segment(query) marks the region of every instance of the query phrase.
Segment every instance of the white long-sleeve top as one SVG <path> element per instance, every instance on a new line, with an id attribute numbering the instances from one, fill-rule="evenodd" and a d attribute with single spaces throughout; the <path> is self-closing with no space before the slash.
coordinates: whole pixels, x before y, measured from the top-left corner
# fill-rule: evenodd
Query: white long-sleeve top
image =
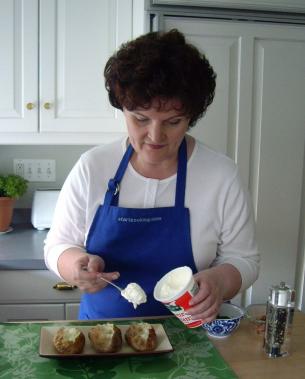
<path id="1" fill-rule="evenodd" d="M 242 278 L 242 284 L 241 291 L 247 288 L 257 279 L 259 268 L 259 257 L 255 237 L 255 229 L 251 205 L 247 192 L 242 183 L 235 163 L 228 157 L 212 150 L 202 143 L 196 141 L 195 147 L 188 161 L 185 200 L 185 205 L 190 211 L 191 238 L 194 260 L 198 271 L 224 263 L 230 263 L 238 269 Z M 68 176 L 60 193 L 54 214 L 52 225 L 45 242 L 44 256 L 47 267 L 59 276 L 57 265 L 58 258 L 62 252 L 71 247 L 76 247 L 85 251 L 85 245 L 89 230 L 98 206 L 103 202 L 109 179 L 113 178 L 124 153 L 126 149 L 126 137 L 124 139 L 110 144 L 96 147 L 84 153 L 75 165 Z M 145 208 L 174 206 L 176 183 L 176 175 L 161 180 L 146 178 L 137 173 L 129 162 L 120 186 L 119 206 L 131 208 Z"/>

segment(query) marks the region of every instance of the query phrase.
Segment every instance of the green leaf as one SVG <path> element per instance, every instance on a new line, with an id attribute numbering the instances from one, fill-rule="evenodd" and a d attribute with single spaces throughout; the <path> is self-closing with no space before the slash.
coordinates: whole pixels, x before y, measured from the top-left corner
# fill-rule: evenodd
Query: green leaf
<path id="1" fill-rule="evenodd" d="M 0 175 L 0 197 L 7 197 L 16 198 L 16 199 L 24 195 L 27 190 L 28 186 L 28 181 L 18 175 L 7 175 L 9 176 Z"/>

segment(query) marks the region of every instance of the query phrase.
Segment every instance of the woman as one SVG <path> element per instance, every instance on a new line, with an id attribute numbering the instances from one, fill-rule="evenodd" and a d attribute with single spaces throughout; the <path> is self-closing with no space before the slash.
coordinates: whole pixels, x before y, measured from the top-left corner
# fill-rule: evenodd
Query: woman
<path id="1" fill-rule="evenodd" d="M 111 104 L 123 112 L 127 127 L 128 137 L 108 145 L 93 148 L 82 156 L 69 175 L 60 194 L 53 221 L 45 246 L 45 259 L 48 267 L 69 283 L 77 285 L 84 293 L 81 304 L 79 318 L 84 319 L 161 315 L 169 313 L 167 309 L 153 298 L 152 293 L 156 282 L 166 273 L 173 268 L 186 265 L 191 267 L 199 286 L 199 291 L 192 301 L 192 307 L 189 312 L 195 319 L 201 318 L 207 323 L 216 317 L 220 304 L 250 286 L 257 278 L 259 261 L 254 234 L 254 223 L 246 191 L 243 187 L 235 164 L 227 157 L 213 151 L 186 133 L 205 112 L 214 97 L 216 75 L 206 58 L 175 29 L 167 33 L 149 33 L 123 45 L 107 62 L 104 73 Z M 134 309 L 120 294 L 117 290 L 103 281 L 101 276 L 124 288 L 131 282 L 137 282 L 147 293 L 147 302 Z"/>

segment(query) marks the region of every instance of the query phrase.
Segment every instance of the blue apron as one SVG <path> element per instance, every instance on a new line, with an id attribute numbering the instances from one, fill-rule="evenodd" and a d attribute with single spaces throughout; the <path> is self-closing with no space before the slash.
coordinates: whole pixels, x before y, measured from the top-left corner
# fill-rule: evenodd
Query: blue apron
<path id="1" fill-rule="evenodd" d="M 101 256 L 105 262 L 105 272 L 120 271 L 121 277 L 114 282 L 123 289 L 131 282 L 136 282 L 144 289 L 147 295 L 147 302 L 134 309 L 133 305 L 121 296 L 118 290 L 109 285 L 97 293 L 83 295 L 79 315 L 79 319 L 93 319 L 127 317 L 157 316 L 169 314 L 168 309 L 162 304 L 154 299 L 153 292 L 156 282 L 169 271 L 177 267 L 186 265 L 192 268 L 193 272 L 197 272 L 194 261 L 191 242 L 189 209 L 184 207 L 187 165 L 186 142 L 184 138 L 179 149 L 175 202 L 175 207 L 145 208 L 138 209 L 118 207 L 119 193 L 119 186 L 134 150 L 130 144 L 121 161 L 114 178 L 109 181 L 103 204 L 99 206 L 91 225 L 86 244 L 87 252 Z"/>

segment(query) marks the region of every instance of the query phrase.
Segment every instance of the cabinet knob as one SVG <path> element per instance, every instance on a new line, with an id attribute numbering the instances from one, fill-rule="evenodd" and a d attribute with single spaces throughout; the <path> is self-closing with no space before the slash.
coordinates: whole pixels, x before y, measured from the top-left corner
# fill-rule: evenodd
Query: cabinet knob
<path id="1" fill-rule="evenodd" d="M 31 109 L 35 108 L 35 104 L 30 102 L 26 104 L 26 108 L 29 110 L 33 110 Z"/>
<path id="2" fill-rule="evenodd" d="M 47 110 L 51 109 L 51 103 L 47 102 L 45 103 L 44 104 L 44 108 Z"/>
<path id="3" fill-rule="evenodd" d="M 78 287 L 69 284 L 65 282 L 59 282 L 57 283 L 53 286 L 53 289 L 60 290 L 72 290 Z"/>

